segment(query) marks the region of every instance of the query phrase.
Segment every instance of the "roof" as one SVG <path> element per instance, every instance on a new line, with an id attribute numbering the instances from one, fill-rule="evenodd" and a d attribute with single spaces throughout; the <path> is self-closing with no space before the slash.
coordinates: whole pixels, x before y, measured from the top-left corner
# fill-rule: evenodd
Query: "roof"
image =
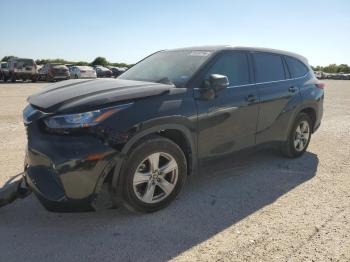
<path id="1" fill-rule="evenodd" d="M 170 51 L 188 50 L 205 51 L 213 51 L 234 50 L 241 50 L 253 52 L 265 52 L 278 54 L 288 56 L 294 57 L 298 59 L 307 64 L 308 64 L 307 58 L 301 55 L 292 52 L 275 49 L 268 48 L 254 47 L 233 46 L 229 45 L 217 45 L 215 46 L 203 46 L 187 47 L 183 48 L 171 49 Z"/>

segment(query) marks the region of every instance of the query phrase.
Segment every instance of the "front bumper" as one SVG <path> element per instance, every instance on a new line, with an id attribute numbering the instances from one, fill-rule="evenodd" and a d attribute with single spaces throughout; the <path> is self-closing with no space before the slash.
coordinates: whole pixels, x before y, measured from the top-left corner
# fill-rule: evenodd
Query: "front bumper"
<path id="1" fill-rule="evenodd" d="M 104 144 L 97 138 L 91 135 L 74 136 L 46 134 L 40 130 L 38 123 L 34 122 L 27 125 L 28 146 L 27 147 L 25 163 L 25 180 L 27 184 L 47 210 L 61 212 L 88 211 L 96 209 L 94 203 L 102 186 L 104 180 L 113 168 L 119 157 L 119 152 Z"/>

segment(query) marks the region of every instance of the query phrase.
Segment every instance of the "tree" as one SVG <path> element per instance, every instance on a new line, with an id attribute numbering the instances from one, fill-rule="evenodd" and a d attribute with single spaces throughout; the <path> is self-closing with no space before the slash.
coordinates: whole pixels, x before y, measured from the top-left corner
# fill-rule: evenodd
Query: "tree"
<path id="1" fill-rule="evenodd" d="M 325 67 L 324 66 L 324 71 L 330 73 L 337 73 L 338 67 L 336 64 L 331 64 L 329 65 Z"/>
<path id="2" fill-rule="evenodd" d="M 97 65 L 106 66 L 110 63 L 105 59 L 107 58 L 102 57 L 99 57 L 95 58 L 91 64 L 92 65 Z"/>
<path id="3" fill-rule="evenodd" d="M 350 73 L 350 67 L 346 64 L 340 64 L 337 69 L 337 72 Z"/>
<path id="4" fill-rule="evenodd" d="M 4 62 L 6 62 L 12 58 L 16 58 L 16 56 L 7 56 L 3 57 L 1 61 Z"/>

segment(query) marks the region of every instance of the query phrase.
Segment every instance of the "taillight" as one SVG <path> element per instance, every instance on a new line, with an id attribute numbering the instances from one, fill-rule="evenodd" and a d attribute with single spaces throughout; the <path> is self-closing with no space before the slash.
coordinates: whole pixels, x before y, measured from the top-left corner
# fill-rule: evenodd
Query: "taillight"
<path id="1" fill-rule="evenodd" d="M 324 89 L 325 87 L 325 83 L 320 83 L 316 84 L 317 88 Z"/>

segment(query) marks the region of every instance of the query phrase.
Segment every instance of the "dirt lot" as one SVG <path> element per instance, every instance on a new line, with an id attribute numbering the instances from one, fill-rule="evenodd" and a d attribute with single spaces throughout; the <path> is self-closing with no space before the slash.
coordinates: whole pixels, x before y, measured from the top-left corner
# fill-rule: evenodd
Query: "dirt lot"
<path id="1" fill-rule="evenodd" d="M 350 261 L 350 81 L 326 81 L 325 115 L 321 128 L 313 137 L 308 152 L 301 158 L 294 160 L 287 160 L 272 151 L 259 152 L 226 161 L 203 172 L 199 177 L 188 182 L 183 192 L 169 208 L 153 214 L 145 215 L 134 215 L 122 209 L 101 211 L 96 213 L 56 214 L 45 211 L 33 196 L 15 203 L 0 210 L 0 261 L 162 261 L 170 259 L 183 261 Z M 21 120 L 21 113 L 27 96 L 45 86 L 45 84 L 4 84 L 0 83 L 0 184 L 13 175 L 21 171 L 25 145 L 25 135 Z M 215 172 L 219 166 L 224 167 Z"/>

